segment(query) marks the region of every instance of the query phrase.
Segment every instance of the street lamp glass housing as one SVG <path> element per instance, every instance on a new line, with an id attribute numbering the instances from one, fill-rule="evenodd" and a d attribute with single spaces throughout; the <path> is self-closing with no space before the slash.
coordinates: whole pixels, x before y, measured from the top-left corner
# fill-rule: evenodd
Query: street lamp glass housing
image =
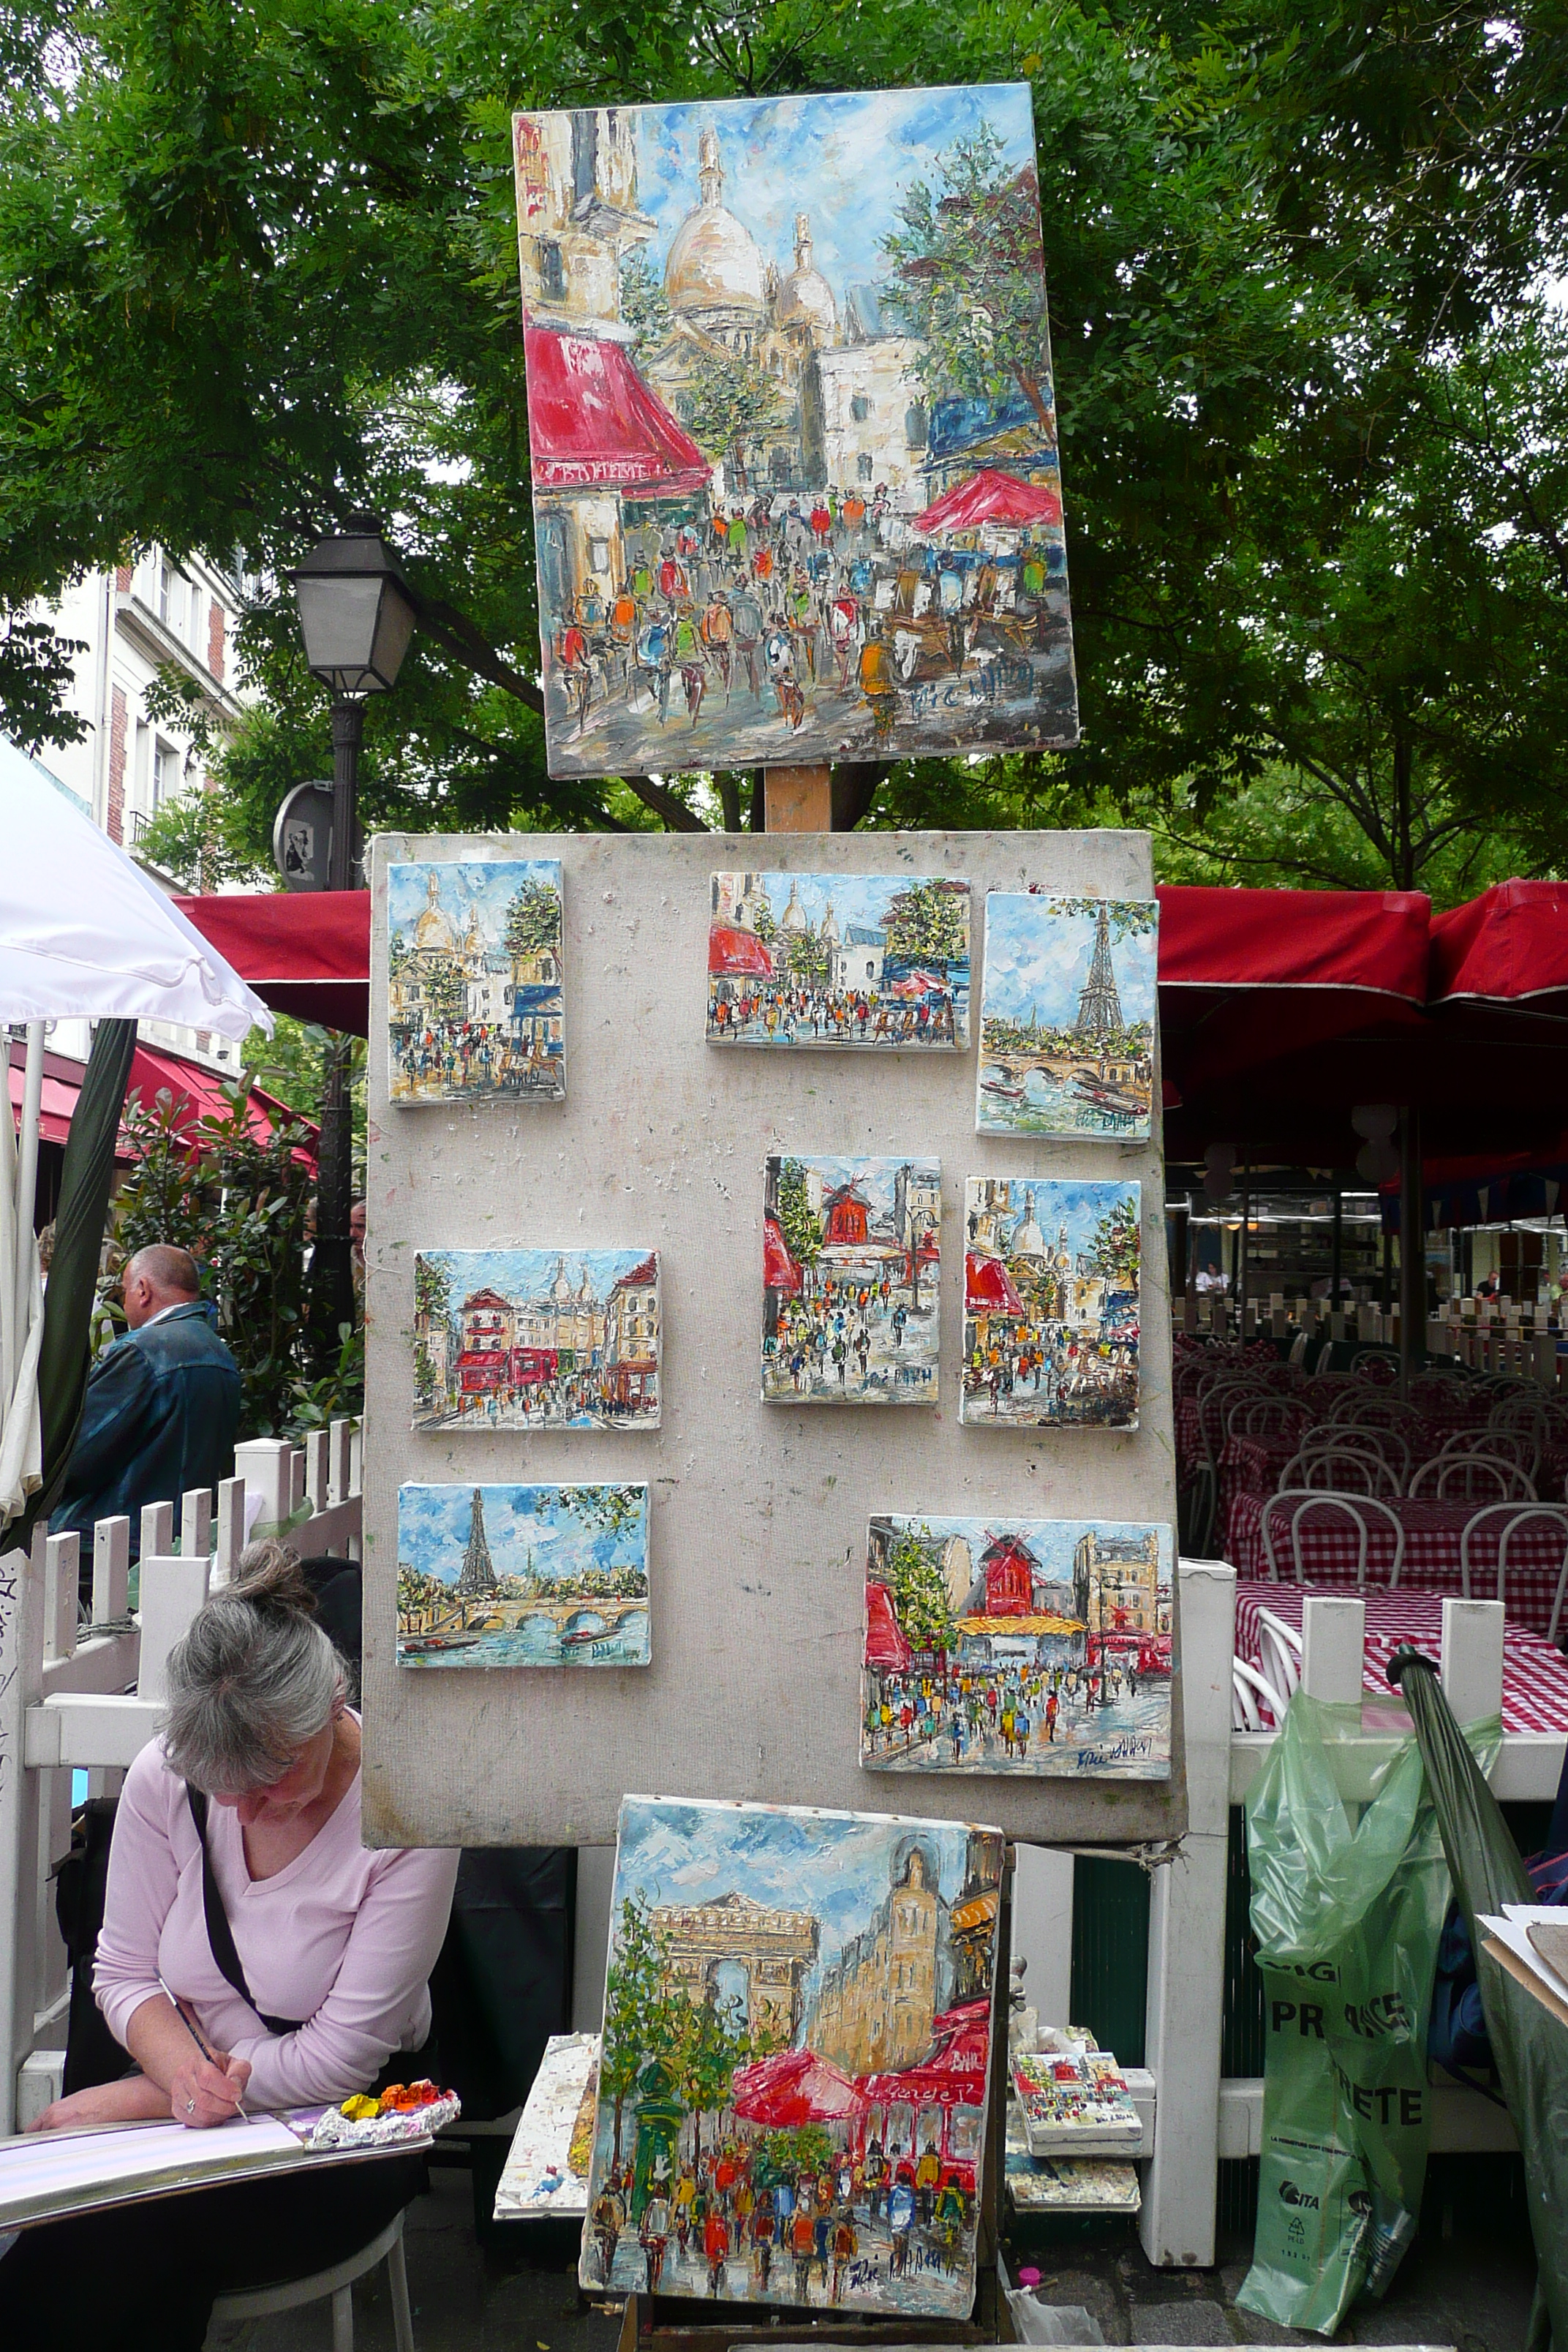
<path id="1" fill-rule="evenodd" d="M 392 688 L 414 628 L 415 614 L 410 597 L 378 528 L 367 520 L 365 527 L 323 539 L 292 574 L 309 669 L 338 697 L 358 698 Z"/>

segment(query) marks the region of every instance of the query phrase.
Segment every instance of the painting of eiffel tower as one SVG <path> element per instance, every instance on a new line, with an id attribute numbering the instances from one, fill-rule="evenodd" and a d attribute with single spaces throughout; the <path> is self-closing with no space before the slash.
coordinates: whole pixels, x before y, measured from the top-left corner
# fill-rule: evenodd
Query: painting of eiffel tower
<path id="1" fill-rule="evenodd" d="M 1158 925 L 1157 902 L 1052 897 L 1031 892 L 987 894 L 982 988 L 976 1129 L 980 1134 L 1017 1134 L 1143 1141 L 1151 1136 Z"/>
<path id="2" fill-rule="evenodd" d="M 482 1490 L 476 1486 L 472 1491 L 470 1528 L 462 1568 L 457 1588 L 458 1595 L 462 1599 L 487 1598 L 497 1591 L 497 1583 L 484 1524 Z"/>

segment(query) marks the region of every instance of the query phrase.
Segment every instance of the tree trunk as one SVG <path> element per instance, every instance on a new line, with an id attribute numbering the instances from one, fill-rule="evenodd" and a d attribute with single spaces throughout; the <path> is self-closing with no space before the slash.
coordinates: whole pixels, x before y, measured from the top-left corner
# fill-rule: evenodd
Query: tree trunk
<path id="1" fill-rule="evenodd" d="M 612 2166 L 617 2169 L 621 2160 L 621 2147 L 624 2094 L 616 2096 L 614 2105 L 614 2126 Z"/>
<path id="2" fill-rule="evenodd" d="M 1022 369 L 1015 369 L 1016 379 L 1030 403 L 1042 427 L 1047 435 L 1054 449 L 1057 436 L 1055 420 L 1044 399 L 1037 380 Z"/>

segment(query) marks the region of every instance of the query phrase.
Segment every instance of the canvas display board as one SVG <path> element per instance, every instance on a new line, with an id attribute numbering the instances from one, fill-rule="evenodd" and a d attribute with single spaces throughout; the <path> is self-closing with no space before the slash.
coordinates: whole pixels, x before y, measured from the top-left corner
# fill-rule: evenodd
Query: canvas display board
<path id="1" fill-rule="evenodd" d="M 868 1536 L 873 1519 L 1121 1523 L 1168 1528 L 1175 1522 L 1163 1192 L 1157 1135 L 1149 1142 L 974 1134 L 975 1048 L 890 1054 L 751 1052 L 707 1037 L 712 877 L 737 863 L 711 836 L 385 838 L 373 846 L 373 1032 L 369 1059 L 364 1824 L 373 1843 L 608 1843 L 625 1790 L 661 1784 L 671 1795 L 886 1810 L 892 1783 L 861 1759 Z M 406 1485 L 456 1488 L 464 1549 L 474 1488 L 647 1486 L 650 1663 L 625 1672 L 559 1666 L 417 1672 L 397 1665 L 397 1496 Z M 489 1097 L 411 1112 L 388 1099 L 386 866 L 514 860 L 524 855 L 560 862 L 573 1076 L 563 1100 L 516 1105 Z M 1008 1376 L 1031 1410 L 963 1420 L 968 1188 L 973 1181 L 1020 1188 L 998 1231 L 1010 1250 L 1049 1183 L 1139 1188 L 1138 1426 L 1118 1427 L 1069 1407 L 1059 1419 L 1035 1403 L 1036 1324 L 1017 1325 Z M 889 1249 L 876 1313 L 907 1307 L 901 1349 L 910 1349 L 935 1297 L 936 1399 L 891 1409 L 760 1394 L 766 1283 L 767 1162 L 817 1159 L 909 1168 L 903 1192 L 865 1205 Z M 968 882 L 981 968 L 985 895 L 997 890 L 1144 901 L 1152 896 L 1148 841 L 1137 834 L 774 836 L 769 866 L 787 874 L 943 877 Z M 1025 1840 L 1107 1843 L 1174 1835 L 1185 1825 L 1177 1623 L 1169 1778 L 922 1771 L 915 1810 L 936 1818 L 985 1818 Z M 448 1286 L 445 1340 L 437 1339 L 417 1260 L 452 1262 L 471 1252 L 510 1325 L 473 1330 L 507 1359 L 479 1408 L 417 1413 L 432 1343 L 462 1356 L 465 1285 Z M 658 1279 L 635 1296 L 658 1310 L 657 1424 L 605 1406 L 609 1314 L 595 1268 L 652 1259 Z M 1079 1358 L 1113 1347 L 1120 1286 L 1074 1265 Z M 537 1372 L 584 1408 L 564 1422 L 539 1404 Z M 868 1352 L 868 1379 L 901 1347 L 879 1319 Z M 527 1283 L 494 1280 L 517 1252 L 542 1253 Z M 934 1165 L 941 1201 L 923 1195 L 913 1171 Z"/>
<path id="2" fill-rule="evenodd" d="M 1075 743 L 1078 714 L 1031 91 L 1022 83 L 518 113 L 513 146 L 548 757 L 557 777 L 891 758 Z"/>
<path id="3" fill-rule="evenodd" d="M 988 2105 L 996 1919 L 1005 1843 L 999 1831 L 961 1822 L 628 1796 L 620 1811 L 593 2159 L 579 2278 L 584 2287 L 710 2296 L 721 2301 L 963 2319 L 972 2308 Z"/>

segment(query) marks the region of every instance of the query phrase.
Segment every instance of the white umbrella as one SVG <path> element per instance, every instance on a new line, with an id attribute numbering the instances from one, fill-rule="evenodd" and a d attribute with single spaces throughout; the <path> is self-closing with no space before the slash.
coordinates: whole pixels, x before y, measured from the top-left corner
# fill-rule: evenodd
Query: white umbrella
<path id="1" fill-rule="evenodd" d="M 20 1129 L 14 1144 L 8 1092 L 0 1148 L 0 1529 L 16 1516 L 41 1477 L 36 1370 L 41 1336 L 41 1290 L 32 1223 L 45 1022 L 61 1019 L 155 1019 L 243 1039 L 252 1024 L 272 1034 L 272 1013 L 150 878 L 34 765 L 14 756 L 0 765 L 0 1021 L 27 1024 L 27 1056 Z"/>

